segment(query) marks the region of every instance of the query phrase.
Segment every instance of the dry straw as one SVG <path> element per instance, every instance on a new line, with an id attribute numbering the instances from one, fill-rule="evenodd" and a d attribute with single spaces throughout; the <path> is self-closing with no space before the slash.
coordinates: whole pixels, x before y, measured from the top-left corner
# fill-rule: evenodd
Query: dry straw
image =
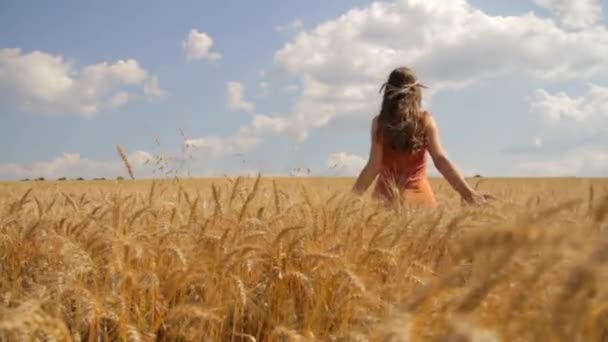
<path id="1" fill-rule="evenodd" d="M 387 208 L 368 199 L 350 196 L 351 180 L 269 180 L 260 177 L 210 181 L 194 180 L 116 183 L 70 183 L 29 187 L 21 182 L 0 189 L 0 341 L 24 340 L 135 341 L 568 341 L 603 341 L 608 335 L 607 240 L 601 228 L 607 226 L 608 199 L 604 180 L 594 180 L 593 187 L 583 180 L 484 180 L 483 189 L 502 196 L 503 201 L 491 208 L 462 208 L 444 183 L 432 183 L 443 206 L 438 212 L 405 207 Z M 128 170 L 130 166 L 121 147 L 116 147 Z"/>

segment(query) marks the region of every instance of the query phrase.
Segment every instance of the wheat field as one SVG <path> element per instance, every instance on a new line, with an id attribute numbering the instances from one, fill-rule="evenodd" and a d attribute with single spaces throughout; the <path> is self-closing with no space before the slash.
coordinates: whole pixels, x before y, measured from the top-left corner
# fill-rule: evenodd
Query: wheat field
<path id="1" fill-rule="evenodd" d="M 409 208 L 383 208 L 369 198 L 350 195 L 353 179 L 286 178 L 282 179 L 228 178 L 201 180 L 54 182 L 0 182 L 0 341 L 522 341 L 608 341 L 608 179 L 470 179 L 478 189 L 495 194 L 500 200 L 487 207 L 464 207 L 443 180 L 431 180 L 442 208 L 434 211 Z"/>

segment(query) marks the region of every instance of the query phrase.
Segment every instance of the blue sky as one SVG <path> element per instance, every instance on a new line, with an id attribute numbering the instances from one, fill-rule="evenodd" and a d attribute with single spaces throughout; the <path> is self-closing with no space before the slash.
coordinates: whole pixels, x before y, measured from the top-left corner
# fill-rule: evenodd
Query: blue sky
<path id="1" fill-rule="evenodd" d="M 607 13 L 599 0 L 558 0 L 496 1 L 464 0 L 324 1 L 225 1 L 221 2 L 183 1 L 178 5 L 157 1 L 102 2 L 56 1 L 53 5 L 21 0 L 0 3 L 0 179 L 16 179 L 28 177 L 112 177 L 123 173 L 115 147 L 119 143 L 128 153 L 138 176 L 151 176 L 151 169 L 144 161 L 160 154 L 172 156 L 176 166 L 184 144 L 178 130 L 186 132 L 190 174 L 204 176 L 262 171 L 267 174 L 288 174 L 298 168 L 309 168 L 314 175 L 355 175 L 364 163 L 369 144 L 369 123 L 380 103 L 377 90 L 392 68 L 402 65 L 413 65 L 422 81 L 432 88 L 424 96 L 440 127 L 443 142 L 453 160 L 467 174 L 479 173 L 498 176 L 608 175 L 608 65 Z"/>

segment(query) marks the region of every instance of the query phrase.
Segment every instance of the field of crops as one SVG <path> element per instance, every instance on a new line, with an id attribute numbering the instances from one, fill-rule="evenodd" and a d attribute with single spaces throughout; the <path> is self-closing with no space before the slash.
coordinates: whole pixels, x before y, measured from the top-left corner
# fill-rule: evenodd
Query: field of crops
<path id="1" fill-rule="evenodd" d="M 441 180 L 431 181 L 442 207 L 436 211 L 381 207 L 366 197 L 356 197 L 348 193 L 354 179 L 227 179 L 164 181 L 30 182 L 0 183 L 0 341 L 26 340 L 93 341 L 566 341 L 608 341 L 608 179 L 475 179 L 470 182 L 480 189 L 498 196 L 500 201 L 483 208 L 462 207 L 455 193 Z"/>

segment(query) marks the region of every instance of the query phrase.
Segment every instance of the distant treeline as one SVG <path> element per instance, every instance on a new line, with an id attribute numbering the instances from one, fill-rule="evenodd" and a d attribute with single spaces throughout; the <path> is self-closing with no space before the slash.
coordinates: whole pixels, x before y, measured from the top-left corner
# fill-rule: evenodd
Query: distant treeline
<path id="1" fill-rule="evenodd" d="M 85 181 L 86 179 L 82 177 L 75 178 L 69 179 L 66 177 L 61 177 L 56 180 L 58 181 Z M 24 182 L 33 181 L 46 181 L 45 177 L 39 177 L 37 178 L 32 179 L 26 178 L 20 180 Z M 107 180 L 106 178 L 102 177 L 98 178 L 92 178 L 93 181 L 103 181 Z M 124 180 L 124 177 L 120 176 L 119 176 L 115 179 L 119 181 Z"/>

